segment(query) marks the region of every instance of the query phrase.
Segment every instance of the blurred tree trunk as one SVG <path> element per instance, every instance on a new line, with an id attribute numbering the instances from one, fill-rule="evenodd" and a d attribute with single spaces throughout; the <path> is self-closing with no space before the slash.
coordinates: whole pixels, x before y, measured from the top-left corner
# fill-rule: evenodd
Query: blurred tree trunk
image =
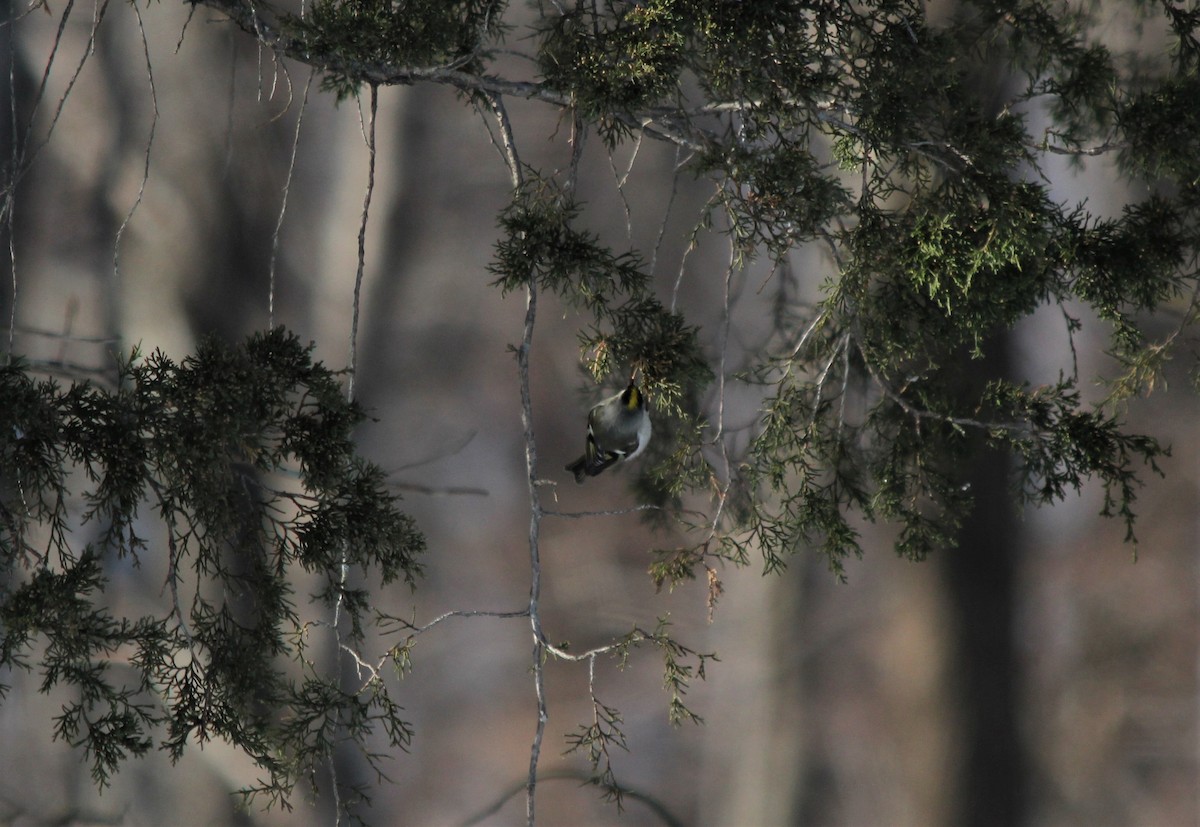
<path id="1" fill-rule="evenodd" d="M 957 712 L 959 762 L 952 795 L 951 823 L 964 827 L 1015 827 L 1028 821 L 1028 797 L 1025 753 L 1019 729 L 1020 676 L 1015 637 L 1017 577 L 1022 541 L 1010 488 L 1011 459 L 1006 451 L 985 450 L 973 464 L 967 479 L 975 499 L 974 508 L 960 529 L 958 546 L 940 557 L 948 599 L 951 642 L 950 692 Z M 986 351 L 990 354 L 978 374 L 983 380 L 1005 376 L 1009 371 L 1009 336 L 998 337 Z"/>

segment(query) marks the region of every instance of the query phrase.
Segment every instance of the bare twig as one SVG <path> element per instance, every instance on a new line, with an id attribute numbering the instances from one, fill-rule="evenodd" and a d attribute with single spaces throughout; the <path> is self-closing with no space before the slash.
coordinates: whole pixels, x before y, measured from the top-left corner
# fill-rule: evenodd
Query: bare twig
<path id="1" fill-rule="evenodd" d="M 157 96 L 147 36 L 140 11 L 134 3 L 133 7 L 142 43 L 153 113 L 144 153 L 142 176 L 135 199 L 115 235 L 113 257 L 113 277 L 119 284 L 120 272 L 120 251 L 122 238 L 135 213 L 141 204 L 144 197 L 145 189 L 149 179 L 152 149 L 159 117 Z"/>
<path id="2" fill-rule="evenodd" d="M 371 202 L 375 184 L 376 128 L 378 101 L 378 88 L 374 84 L 370 88 L 370 99 L 369 118 L 363 131 L 368 152 L 368 177 L 358 235 L 357 266 L 353 295 L 353 303 L 349 350 L 347 399 L 353 402 L 356 371 L 357 338 L 359 325 L 361 290 L 365 270 L 366 244 L 365 240 Z M 343 604 L 344 589 L 349 571 L 346 551 L 343 550 L 339 571 L 339 591 L 333 610 L 332 628 L 337 647 L 344 652 L 348 652 L 360 666 L 364 663 L 357 653 L 343 643 L 340 630 L 340 616 Z M 336 761 L 330 754 L 328 764 L 335 810 L 335 824 L 341 824 L 342 809 Z"/>
<path id="3" fill-rule="evenodd" d="M 386 472 L 389 477 L 404 471 L 410 470 L 443 460 L 449 457 L 456 456 L 468 446 L 477 435 L 478 430 L 472 430 L 448 448 L 440 448 L 430 455 L 390 469 Z"/>
<path id="4" fill-rule="evenodd" d="M 368 177 L 358 235 L 358 250 L 357 265 L 354 288 L 350 339 L 347 394 L 349 399 L 353 401 L 356 372 L 357 340 L 360 314 L 361 290 L 365 270 L 366 248 L 366 234 L 370 207 L 374 189 L 375 179 L 376 145 L 376 120 L 378 104 L 378 87 L 371 84 L 369 96 L 369 116 L 364 132 L 368 154 Z"/>
<path id="5" fill-rule="evenodd" d="M 527 304 L 521 343 L 516 350 L 526 464 L 526 478 L 530 507 L 529 540 L 530 564 L 530 593 L 528 613 L 533 637 L 532 665 L 537 703 L 537 718 L 534 737 L 531 745 L 528 775 L 526 783 L 526 816 L 529 827 L 535 824 L 535 799 L 538 765 L 548 715 L 544 683 L 543 656 L 546 646 L 540 615 L 541 574 L 539 544 L 540 524 L 543 513 L 541 506 L 537 470 L 537 453 L 533 427 L 532 394 L 530 384 L 530 361 L 538 297 L 536 276 L 531 272 L 527 282 Z M 488 92 L 486 97 L 493 110 L 510 171 L 514 195 L 523 187 L 523 176 L 511 124 L 501 95 Z"/>
<path id="6" fill-rule="evenodd" d="M 63 330 L 52 330 L 35 326 L 21 325 L 14 329 L 9 331 L 10 335 L 14 333 L 24 336 L 34 336 L 60 340 L 74 344 L 114 344 L 119 340 L 113 336 L 82 336 L 76 335 L 72 332 Z"/>
<path id="7" fill-rule="evenodd" d="M 28 149 L 36 119 L 37 111 L 45 95 L 51 71 L 62 43 L 68 20 L 74 7 L 74 0 L 68 0 L 64 8 L 46 64 L 37 90 L 33 97 L 24 135 L 18 142 L 15 129 L 13 134 L 15 155 L 17 146 Z M 15 163 L 10 173 L 12 177 L 8 183 L 9 189 L 15 189 L 20 174 L 47 143 L 63 110 L 64 105 L 88 58 L 92 55 L 96 34 L 96 26 L 92 26 L 87 45 L 70 81 L 65 92 L 59 100 L 42 143 L 35 147 L 31 153 L 20 152 L 20 162 Z M 98 11 L 101 18 L 107 5 L 107 0 Z"/>
<path id="8" fill-rule="evenodd" d="M 370 683 L 381 680 L 380 674 L 387 661 L 393 658 L 398 650 L 407 650 L 412 646 L 417 636 L 451 618 L 471 618 L 480 617 L 504 619 L 508 618 L 527 617 L 529 613 L 527 609 L 510 611 L 464 610 L 447 611 L 426 624 L 419 626 L 399 618 L 391 618 L 403 629 L 407 629 L 409 633 L 403 643 L 391 647 L 373 663 L 365 661 L 355 649 L 342 643 L 338 644 L 341 650 L 354 660 L 361 681 L 364 672 L 368 672 L 369 676 L 357 691 L 361 693 L 366 690 Z"/>
<path id="9" fill-rule="evenodd" d="M 418 626 L 408 621 L 397 619 L 397 624 L 411 632 L 408 636 L 410 640 L 444 622 L 452 618 L 473 618 L 477 617 L 502 618 L 528 617 L 529 613 L 528 608 L 510 611 L 468 610 L 455 610 L 447 611 L 425 624 Z"/>
<path id="10" fill-rule="evenodd" d="M 1063 147 L 1049 144 L 1048 140 L 1038 144 L 1026 144 L 1029 148 L 1059 155 L 1093 157 L 1128 148 L 1128 144 L 1123 142 L 1113 143 L 1107 142 L 1098 146 L 1073 148 Z"/>
<path id="11" fill-rule="evenodd" d="M 667 228 L 678 193 L 678 174 L 681 164 L 682 148 L 676 145 L 675 152 L 675 161 L 673 166 L 671 190 L 664 208 L 663 215 L 651 254 L 649 264 L 649 272 L 653 275 L 656 271 L 659 252 L 666 234 Z M 630 161 L 630 165 L 625 177 L 632 171 L 633 162 L 641 145 L 641 136 L 640 134 L 634 152 L 634 157 Z M 623 178 L 621 184 L 625 184 Z"/>
<path id="12" fill-rule="evenodd" d="M 601 645 L 580 653 L 573 653 L 547 642 L 544 645 L 545 651 L 552 655 L 557 659 L 569 662 L 580 662 L 593 660 L 597 656 L 621 650 L 652 639 L 650 635 L 638 628 L 624 639 L 615 642 Z"/>
<path id="13" fill-rule="evenodd" d="M 268 268 L 268 328 L 275 328 L 275 319 L 276 271 L 280 236 L 287 208 L 288 199 L 293 178 L 300 140 L 300 134 L 309 94 L 316 72 L 311 70 L 305 86 L 296 122 L 278 217 L 272 235 L 271 249 Z"/>
<path id="14" fill-rule="evenodd" d="M 539 544 L 541 509 L 536 467 L 537 456 L 534 438 L 529 373 L 530 352 L 536 315 L 537 291 L 536 277 L 531 273 L 527 288 L 527 306 L 522 343 L 518 349 L 518 356 L 523 426 L 526 452 L 526 466 L 530 507 L 529 543 L 531 566 L 530 597 L 529 611 L 534 642 L 532 657 L 538 710 L 535 734 L 531 749 L 527 790 L 527 822 L 530 827 L 535 825 L 535 797 L 538 763 L 548 714 L 545 693 L 542 652 L 546 644 L 540 618 L 540 582 L 541 578 Z"/>
<path id="15" fill-rule="evenodd" d="M 501 94 L 495 92 L 487 91 L 485 96 L 492 108 L 494 116 L 497 121 L 501 139 L 501 144 L 509 169 L 514 192 L 519 191 L 523 183 L 524 178 L 511 123 Z"/>

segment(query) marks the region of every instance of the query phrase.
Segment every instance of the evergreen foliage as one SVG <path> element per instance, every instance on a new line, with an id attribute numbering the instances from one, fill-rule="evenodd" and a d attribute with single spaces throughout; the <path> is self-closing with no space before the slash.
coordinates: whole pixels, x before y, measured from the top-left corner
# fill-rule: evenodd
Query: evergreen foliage
<path id="1" fill-rule="evenodd" d="M 377 65 L 450 66 L 467 71 L 481 71 L 479 51 L 484 41 L 500 34 L 500 2 L 496 0 L 421 0 L 403 3 L 401 8 L 386 0 L 344 2 L 340 0 L 318 0 L 304 16 L 286 16 L 283 20 L 313 54 L 334 56 L 346 69 L 328 71 L 323 84 L 343 99 L 353 93 L 359 81 L 358 74 Z"/>
<path id="2" fill-rule="evenodd" d="M 500 40 L 516 29 L 523 10 L 492 0 L 319 0 L 300 17 L 256 0 L 194 0 L 221 11 L 263 45 L 322 70 L 327 87 L 345 98 L 365 86 L 430 82 L 451 85 L 473 106 L 517 96 L 562 107 L 582 131 L 594 130 L 611 150 L 636 136 L 668 141 L 685 153 L 684 171 L 713 184 L 702 225 L 727 235 L 736 269 L 764 259 L 775 309 L 740 373 L 719 370 L 727 346 L 661 302 L 640 251 L 612 248 L 587 226 L 587 209 L 555 175 L 524 167 L 500 222 L 492 273 L 501 291 L 544 291 L 581 315 L 579 349 L 595 381 L 620 383 L 639 370 L 654 408 L 656 436 L 634 488 L 660 521 L 693 523 L 682 546 L 658 551 L 650 573 L 660 586 L 706 575 L 712 602 L 718 597 L 717 560 L 781 570 L 796 553 L 818 548 L 836 574 L 861 548 L 858 519 L 895 523 L 897 553 L 916 559 L 949 546 L 973 502 L 964 471 L 978 451 L 999 447 L 1014 457 L 1013 487 L 1026 502 L 1051 505 L 1094 479 L 1105 488 L 1104 514 L 1119 518 L 1132 541 L 1139 482 L 1167 450 L 1150 436 L 1126 432 L 1119 403 L 1150 389 L 1196 315 L 1200 151 L 1200 15 L 1168 2 L 1138 7 L 1166 24 L 1173 52 L 1161 61 L 1132 61 L 1095 37 L 1090 9 L 1051 0 L 965 1 L 935 23 L 919 0 L 545 0 L 515 40 L 532 51 L 532 76 L 502 77 Z M 307 630 L 285 572 L 302 571 L 319 579 L 318 599 L 347 613 L 353 639 L 371 619 L 369 594 L 348 584 L 347 565 L 386 582 L 416 578 L 422 538 L 385 492 L 379 471 L 354 455 L 350 434 L 361 413 L 294 339 L 276 330 L 235 349 L 211 343 L 177 366 L 161 354 L 130 360 L 117 391 L 36 381 L 18 364 L 0 373 L 0 535 L 6 568 L 0 665 L 42 665 L 46 690 L 65 682 L 82 689 L 57 722 L 59 736 L 87 748 L 100 782 L 126 757 L 149 750 L 159 725 L 174 756 L 191 740 L 224 736 L 253 754 L 270 777 L 261 790 L 283 796 L 311 763 L 328 755 L 339 726 L 356 735 L 378 724 L 401 747 L 411 734 L 377 682 L 350 693 L 309 668 Z M 1044 307 L 1059 308 L 1072 343 L 1085 313 L 1108 331 L 1115 370 L 1103 378 L 1067 372 L 1054 384 L 978 376 L 999 335 Z M 151 541 L 142 521 L 151 507 L 164 528 L 173 601 L 163 614 L 124 617 L 101 598 L 112 558 L 138 560 Z M 1050 155 L 1104 158 L 1153 194 L 1104 217 L 1058 200 L 1042 171 Z M 571 739 L 616 796 L 607 747 L 624 745 L 618 712 L 594 700 L 595 719 Z M 713 382 L 739 383 L 762 399 L 751 433 L 734 435 L 711 416 Z M 649 640 L 667 652 L 673 721 L 692 717 L 680 700 L 693 653 L 657 630 L 628 637 L 611 651 Z M 795 272 L 793 253 L 813 243 L 828 253 L 827 273 Z M 87 510 L 77 526 L 65 507 L 72 468 L 82 474 Z M 1179 310 L 1179 327 L 1160 343 L 1146 338 L 1144 319 Z M 138 668 L 133 685 L 116 679 L 105 664 L 120 651 Z M 1099 378 L 1111 384 L 1108 398 L 1088 402 L 1085 391 Z M 300 483 L 272 489 L 289 468 Z M 801 289 L 822 283 L 816 303 Z"/>
<path id="3" fill-rule="evenodd" d="M 497 284 L 505 292 L 521 289 L 533 278 L 541 290 L 555 294 L 568 305 L 593 319 L 578 337 L 589 373 L 599 383 L 615 375 L 622 386 L 629 372 L 636 371 L 653 391 L 658 422 L 677 428 L 695 421 L 694 397 L 713 375 L 699 348 L 698 329 L 667 308 L 653 295 L 653 283 L 641 256 L 631 251 L 616 253 L 603 246 L 596 235 L 577 228 L 580 206 L 548 181 L 528 182 L 500 217 L 501 236 L 492 268 Z M 662 474 L 672 478 L 683 469 L 674 466 Z M 651 442 L 651 456 L 662 449 Z"/>
<path id="4" fill-rule="evenodd" d="M 266 775 L 257 790 L 283 802 L 293 786 L 329 757 L 342 727 L 358 738 L 377 728 L 397 747 L 406 744 L 412 733 L 376 679 L 351 692 L 315 668 L 310 648 L 323 622 L 292 591 L 300 573 L 313 582 L 316 607 L 338 607 L 348 620 L 345 640 L 361 640 L 365 624 L 377 623 L 365 591 L 346 575 L 350 570 L 375 583 L 416 582 L 425 540 L 385 487 L 382 472 L 356 455 L 351 432 L 364 415 L 344 398 L 338 375 L 311 360 L 311 349 L 279 328 L 232 347 L 211 339 L 177 365 L 159 351 L 144 358 L 135 351 L 121 369 L 117 389 L 82 382 L 64 389 L 51 380 L 35 380 L 21 363 L 0 369 L 0 552 L 4 565 L 0 602 L 0 668 L 40 669 L 42 691 L 75 687 L 55 723 L 55 735 L 87 752 L 95 781 L 103 786 L 124 760 L 160 746 L 177 760 L 189 744 L 220 738 L 246 751 Z M 154 606 L 137 606 L 112 585 L 114 578 L 134 578 L 144 561 L 150 571 L 165 571 L 164 599 Z M 79 499 L 88 505 L 78 516 L 69 504 Z"/>

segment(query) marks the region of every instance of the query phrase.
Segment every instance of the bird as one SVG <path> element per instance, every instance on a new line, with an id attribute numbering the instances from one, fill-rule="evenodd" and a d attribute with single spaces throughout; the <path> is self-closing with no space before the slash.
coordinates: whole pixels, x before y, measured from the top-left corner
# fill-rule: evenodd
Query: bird
<path id="1" fill-rule="evenodd" d="M 566 470 L 573 473 L 577 483 L 582 483 L 586 476 L 595 476 L 616 463 L 631 460 L 643 451 L 650 440 L 652 428 L 644 394 L 633 379 L 622 392 L 598 402 L 589 412 L 585 453 L 574 462 L 566 466 Z"/>

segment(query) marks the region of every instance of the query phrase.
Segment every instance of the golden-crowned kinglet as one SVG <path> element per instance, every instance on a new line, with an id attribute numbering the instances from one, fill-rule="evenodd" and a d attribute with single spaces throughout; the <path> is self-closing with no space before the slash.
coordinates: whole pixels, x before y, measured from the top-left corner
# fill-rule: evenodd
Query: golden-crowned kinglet
<path id="1" fill-rule="evenodd" d="M 596 476 L 615 463 L 632 459 L 640 454 L 648 443 L 651 435 L 651 424 L 644 394 L 631 379 L 627 389 L 598 403 L 589 412 L 585 454 L 565 468 L 574 474 L 577 483 L 582 483 L 585 476 Z"/>

